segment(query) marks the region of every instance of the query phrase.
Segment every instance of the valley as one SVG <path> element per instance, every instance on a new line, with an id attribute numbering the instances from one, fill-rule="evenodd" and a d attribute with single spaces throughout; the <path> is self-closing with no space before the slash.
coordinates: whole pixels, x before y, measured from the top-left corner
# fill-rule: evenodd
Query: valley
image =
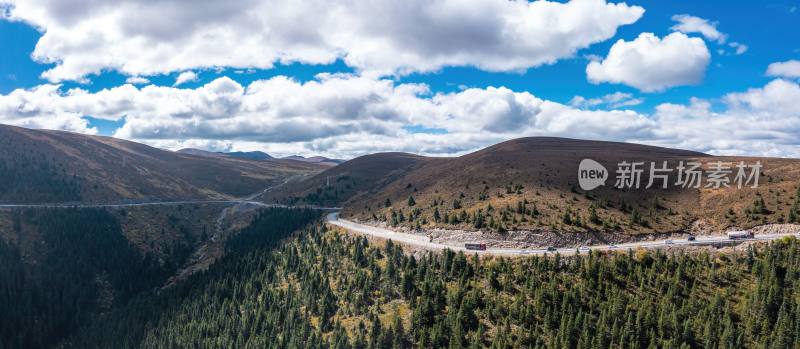
<path id="1" fill-rule="evenodd" d="M 707 331 L 738 331 L 744 335 L 717 339 L 728 347 L 800 341 L 784 331 L 766 335 L 757 329 L 797 324 L 780 313 L 794 293 L 793 279 L 774 275 L 767 268 L 796 269 L 799 161 L 789 159 L 753 158 L 765 166 L 759 188 L 621 190 L 607 185 L 587 192 L 577 187 L 577 161 L 585 155 L 610 168 L 623 159 L 675 162 L 702 159 L 743 161 L 678 150 L 628 144 L 545 138 L 517 139 L 456 158 L 433 158 L 401 153 L 372 154 L 335 165 L 311 161 L 242 158 L 232 155 L 175 153 L 117 140 L 48 131 L 0 128 L 1 132 L 31 138 L 3 157 L 0 178 L 17 178 L 14 186 L 0 187 L 0 280 L 6 286 L 0 294 L 0 309 L 7 315 L 0 337 L 2 347 L 63 348 L 192 346 L 279 347 L 311 345 L 348 347 L 509 346 L 585 347 L 609 345 L 612 337 L 649 345 L 681 344 L 691 347 L 717 340 Z M 678 287 L 677 303 L 662 309 L 681 319 L 665 333 L 622 334 L 618 328 L 640 322 L 620 316 L 643 307 L 619 309 L 615 302 Z M 761 309 L 764 324 L 743 319 L 750 310 L 737 306 L 726 315 L 718 310 L 720 302 Z M 764 287 L 785 289 L 785 298 L 767 298 Z M 731 230 L 754 232 L 753 236 L 734 240 L 724 235 Z M 599 335 L 574 334 L 586 325 Z M 642 300 L 652 308 L 659 302 L 656 296 Z M 483 245 L 485 249 L 466 249 L 465 244 Z M 727 319 L 710 325 L 706 317 Z M 278 333 L 278 338 L 269 341 L 264 333 Z M 554 297 L 572 291 L 570 300 Z M 613 325 L 611 311 L 623 322 Z M 691 277 L 676 266 L 696 271 Z"/>

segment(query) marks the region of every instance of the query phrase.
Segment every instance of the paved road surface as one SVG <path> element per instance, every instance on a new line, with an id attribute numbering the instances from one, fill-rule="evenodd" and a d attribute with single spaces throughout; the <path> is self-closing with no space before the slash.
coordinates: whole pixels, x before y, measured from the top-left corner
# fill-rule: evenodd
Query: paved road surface
<path id="1" fill-rule="evenodd" d="M 430 241 L 428 237 L 424 236 L 392 231 L 388 229 L 361 224 L 339 218 L 339 212 L 332 212 L 326 218 L 327 223 L 358 233 L 388 239 L 405 244 L 430 249 L 450 249 L 456 251 L 467 251 L 471 253 L 506 256 L 537 255 L 557 252 L 563 255 L 576 253 L 576 247 L 559 248 L 554 251 L 549 251 L 545 248 L 533 249 L 496 249 L 490 248 L 484 251 L 467 250 L 462 246 L 453 246 Z M 786 233 L 784 234 L 760 234 L 753 238 L 732 240 L 725 236 L 697 236 L 694 241 L 682 239 L 635 242 L 615 245 L 596 245 L 580 247 L 580 252 L 585 253 L 590 250 L 603 251 L 624 250 L 642 248 L 648 249 L 675 246 L 683 246 L 736 243 L 747 241 L 769 241 L 788 236 L 798 236 L 798 233 Z"/>

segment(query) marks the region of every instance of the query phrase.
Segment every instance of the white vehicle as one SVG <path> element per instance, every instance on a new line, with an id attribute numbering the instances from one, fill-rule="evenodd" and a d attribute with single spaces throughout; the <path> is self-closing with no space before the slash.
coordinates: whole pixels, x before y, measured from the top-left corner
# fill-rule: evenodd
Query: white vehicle
<path id="1" fill-rule="evenodd" d="M 665 245 L 669 245 L 674 244 L 673 240 L 665 240 L 664 243 Z"/>
<path id="2" fill-rule="evenodd" d="M 742 230 L 740 231 L 731 231 L 727 232 L 727 237 L 732 240 L 741 239 L 748 239 L 753 237 L 753 233 L 751 231 L 747 230 Z"/>
<path id="3" fill-rule="evenodd" d="M 581 251 L 589 251 L 592 249 L 586 246 L 582 246 L 578 249 Z"/>

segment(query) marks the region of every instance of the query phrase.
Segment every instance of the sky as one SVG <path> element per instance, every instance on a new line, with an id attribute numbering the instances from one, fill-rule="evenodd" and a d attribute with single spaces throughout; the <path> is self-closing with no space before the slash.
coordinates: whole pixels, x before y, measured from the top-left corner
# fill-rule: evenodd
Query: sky
<path id="1" fill-rule="evenodd" d="M 600 0 L 546 1 L 469 0 L 346 1 L 232 0 L 161 1 L 137 0 L 0 0 L 0 124 L 119 137 L 171 150 L 189 147 L 217 151 L 264 151 L 277 156 L 297 154 L 350 158 L 380 151 L 400 151 L 439 156 L 455 156 L 510 139 L 529 136 L 548 136 L 633 142 L 695 150 L 713 154 L 800 157 L 800 1 L 643 1 L 611 2 Z"/>

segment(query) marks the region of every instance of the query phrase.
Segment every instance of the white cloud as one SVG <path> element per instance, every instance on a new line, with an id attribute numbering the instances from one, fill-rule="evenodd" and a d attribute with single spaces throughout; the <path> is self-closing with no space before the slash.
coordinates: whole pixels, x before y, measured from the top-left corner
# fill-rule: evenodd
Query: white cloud
<path id="1" fill-rule="evenodd" d="M 150 80 L 146 78 L 137 76 L 131 76 L 126 79 L 126 83 L 131 84 L 137 85 L 142 84 L 149 84 Z"/>
<path id="2" fill-rule="evenodd" d="M 766 75 L 775 77 L 794 78 L 800 78 L 800 61 L 796 60 L 790 60 L 782 62 L 776 62 L 769 65 L 766 72 Z"/>
<path id="3" fill-rule="evenodd" d="M 746 52 L 749 48 L 748 46 L 737 42 L 731 42 L 727 45 L 734 49 L 734 54 L 739 55 L 740 55 Z"/>
<path id="4" fill-rule="evenodd" d="M 727 42 L 728 38 L 728 34 L 721 32 L 717 29 L 718 22 L 712 22 L 706 19 L 686 14 L 682 14 L 672 16 L 672 21 L 678 22 L 669 29 L 687 34 L 698 33 L 707 39 L 723 46 L 717 50 L 720 55 L 728 54 L 724 47 L 727 43 L 727 46 L 733 49 L 733 54 L 738 55 L 745 53 L 748 49 L 747 45 L 737 42 Z"/>
<path id="5" fill-rule="evenodd" d="M 631 93 L 615 92 L 596 98 L 586 98 L 582 96 L 575 96 L 570 100 L 569 104 L 575 107 L 582 108 L 590 108 L 603 105 L 613 109 L 638 105 L 644 102 L 644 98 L 634 98 Z"/>
<path id="6" fill-rule="evenodd" d="M 96 134 L 98 129 L 89 127 L 88 122 L 82 118 L 82 113 L 72 110 L 66 110 L 53 103 L 63 99 L 62 95 L 59 91 L 60 85 L 42 85 L 29 90 L 17 89 L 6 95 L 0 94 L 0 123 L 9 124 L 31 128 L 56 129 L 91 134 Z"/>
<path id="7" fill-rule="evenodd" d="M 555 136 L 637 142 L 690 149 L 713 153 L 800 157 L 800 104 L 800 84 L 777 78 L 763 87 L 721 96 L 722 106 L 714 109 L 708 101 L 693 99 L 689 104 L 662 104 L 650 115 L 629 110 L 599 109 L 586 110 L 542 99 L 528 92 L 517 92 L 504 87 L 470 88 L 457 92 L 432 94 L 426 85 L 398 84 L 391 80 L 339 74 L 322 74 L 315 80 L 303 83 L 281 76 L 253 82 L 246 87 L 224 76 L 197 88 L 179 88 L 149 85 L 140 88 L 129 84 L 92 93 L 82 89 L 63 90 L 59 85 L 44 85 L 28 90 L 18 89 L 0 97 L 0 122 L 36 128 L 60 129 L 95 134 L 96 130 L 82 116 L 125 121 L 115 136 L 172 149 L 195 147 L 217 150 L 263 150 L 277 155 L 314 154 L 347 158 L 377 151 L 404 151 L 434 155 L 459 154 L 505 140 L 525 136 Z M 447 130 L 444 134 L 406 132 L 402 127 L 411 125 Z M 623 92 L 601 97 L 604 103 L 624 102 L 633 98 Z"/>
<path id="8" fill-rule="evenodd" d="M 177 76 L 173 86 L 178 86 L 188 82 L 194 82 L 198 80 L 198 78 L 197 74 L 192 71 L 186 71 L 181 73 Z"/>
<path id="9" fill-rule="evenodd" d="M 772 81 L 762 88 L 756 88 L 740 93 L 730 93 L 722 98 L 727 108 L 721 112 L 715 112 L 708 101 L 695 99 L 688 105 L 664 104 L 658 106 L 653 120 L 662 126 L 655 130 L 652 142 L 702 151 L 715 154 L 776 156 L 783 157 L 800 157 L 800 141 L 796 136 L 800 131 L 800 107 L 796 102 L 800 97 L 800 84 L 778 79 Z"/>
<path id="10" fill-rule="evenodd" d="M 715 41 L 720 44 L 725 44 L 728 36 L 725 34 L 717 30 L 718 22 L 710 22 L 706 19 L 686 14 L 681 14 L 672 16 L 672 20 L 678 22 L 677 24 L 673 25 L 670 29 L 688 34 L 691 33 L 698 33 L 702 35 L 708 40 Z"/>
<path id="11" fill-rule="evenodd" d="M 36 61 L 56 65 L 42 75 L 51 81 L 78 80 L 105 70 L 115 70 L 129 76 L 145 76 L 206 68 L 271 68 L 275 62 L 325 64 L 341 59 L 348 65 L 369 76 L 435 71 L 445 66 L 473 66 L 490 71 L 517 71 L 550 63 L 575 54 L 577 50 L 612 38 L 620 26 L 636 22 L 645 11 L 640 7 L 609 3 L 604 0 L 575 0 L 565 3 L 550 1 L 447 0 L 439 1 L 417 0 L 402 1 L 312 0 L 307 1 L 267 0 L 194 1 L 190 7 L 180 0 L 126 0 L 111 2 L 91 0 L 0 0 L 12 6 L 7 17 L 32 24 L 43 33 L 32 55 Z"/>
<path id="12" fill-rule="evenodd" d="M 620 83 L 635 87 L 642 91 L 649 92 L 662 91 L 675 86 L 688 85 L 699 83 L 703 79 L 706 68 L 710 60 L 710 54 L 703 40 L 699 38 L 691 38 L 682 33 L 674 32 L 661 39 L 651 33 L 641 33 L 635 40 L 628 42 L 620 39 L 612 46 L 607 56 L 601 62 L 595 61 L 589 63 L 586 69 L 588 81 L 597 84 L 604 82 Z"/>

